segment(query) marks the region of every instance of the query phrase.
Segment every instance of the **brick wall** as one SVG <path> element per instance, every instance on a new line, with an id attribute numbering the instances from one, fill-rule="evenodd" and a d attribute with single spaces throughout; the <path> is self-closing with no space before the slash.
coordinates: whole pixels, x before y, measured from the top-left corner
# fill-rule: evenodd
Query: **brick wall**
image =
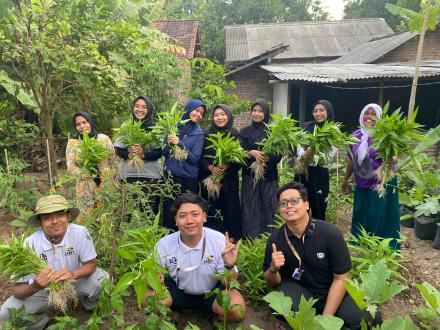
<path id="1" fill-rule="evenodd" d="M 268 73 L 257 66 L 241 70 L 229 76 L 227 79 L 235 81 L 236 88 L 227 92 L 238 96 L 239 102 L 247 100 L 252 102 L 257 99 L 263 98 L 272 104 L 272 87 L 269 83 Z M 234 126 L 238 131 L 251 123 L 250 109 L 235 116 L 234 121 Z"/>
<path id="2" fill-rule="evenodd" d="M 387 54 L 382 58 L 376 61 L 376 63 L 407 62 L 405 61 L 415 62 L 418 45 L 419 41 L 419 37 L 417 36 L 415 37 Z M 425 35 L 423 51 L 422 56 L 422 60 L 440 60 L 440 29 L 438 28 L 434 31 L 428 31 Z"/>
<path id="3" fill-rule="evenodd" d="M 272 103 L 272 86 L 269 85 L 269 80 L 267 72 L 258 67 L 250 67 L 237 72 L 229 76 L 227 80 L 231 80 L 235 81 L 236 88 L 228 92 L 231 94 L 234 94 L 238 96 L 240 101 L 244 100 L 248 100 L 252 101 L 259 98 L 263 98 Z"/>

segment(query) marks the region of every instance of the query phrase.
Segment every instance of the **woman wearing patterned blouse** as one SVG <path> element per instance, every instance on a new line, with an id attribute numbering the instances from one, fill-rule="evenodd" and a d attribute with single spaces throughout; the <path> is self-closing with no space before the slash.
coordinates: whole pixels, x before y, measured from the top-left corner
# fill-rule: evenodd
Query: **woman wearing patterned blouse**
<path id="1" fill-rule="evenodd" d="M 81 213 L 85 213 L 95 206 L 96 202 L 96 192 L 103 179 L 103 173 L 108 169 L 115 165 L 114 148 L 110 138 L 104 134 L 96 132 L 91 115 L 85 112 L 77 112 L 73 117 L 73 125 L 78 135 L 78 139 L 69 139 L 66 149 L 66 154 L 67 172 L 70 173 L 77 174 L 76 187 L 76 194 L 79 208 Z M 81 173 L 81 171 L 78 157 L 79 155 L 79 144 L 85 132 L 92 138 L 95 138 L 101 142 L 103 146 L 112 152 L 113 156 L 108 159 L 101 162 L 98 166 L 98 175 L 92 179 L 95 185 L 92 188 L 85 186 L 87 185 L 82 184 L 88 174 Z"/>

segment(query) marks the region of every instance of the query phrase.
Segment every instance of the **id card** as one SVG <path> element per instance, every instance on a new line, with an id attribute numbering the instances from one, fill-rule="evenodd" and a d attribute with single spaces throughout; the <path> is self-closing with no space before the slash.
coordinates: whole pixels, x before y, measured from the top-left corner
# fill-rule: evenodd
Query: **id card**
<path id="1" fill-rule="evenodd" d="M 301 277 L 304 271 L 303 269 L 299 268 L 295 268 L 295 269 L 292 275 L 292 278 L 296 280 L 300 280 Z"/>

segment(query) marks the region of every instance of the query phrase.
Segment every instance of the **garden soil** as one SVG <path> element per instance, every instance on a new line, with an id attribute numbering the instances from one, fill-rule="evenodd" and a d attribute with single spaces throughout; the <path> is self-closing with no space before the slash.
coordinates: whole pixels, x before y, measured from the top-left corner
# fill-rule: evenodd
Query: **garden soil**
<path id="1" fill-rule="evenodd" d="M 416 287 L 412 284 L 416 282 L 419 283 L 426 281 L 430 283 L 438 289 L 440 289 L 440 251 L 432 248 L 432 241 L 423 241 L 418 239 L 415 235 L 413 229 L 401 227 L 402 235 L 406 238 L 402 246 L 402 254 L 408 260 L 404 263 L 407 270 L 403 272 L 405 278 L 409 289 L 396 296 L 389 302 L 380 308 L 384 319 L 389 319 L 398 316 L 402 316 L 409 315 L 416 306 L 423 306 L 424 302 Z M 270 311 L 266 304 L 263 302 L 258 307 L 248 306 L 246 319 L 243 325 L 245 329 L 250 329 L 249 325 L 253 324 L 258 326 L 263 329 L 275 329 L 277 321 Z M 9 224 L 15 217 L 0 210 L 0 238 L 4 240 L 9 238 L 12 232 L 17 230 Z M 208 316 L 196 313 L 188 313 L 184 315 L 182 325 L 188 321 L 198 325 L 202 329 L 212 329 L 211 321 Z M 126 319 L 127 323 L 141 322 L 144 317 L 138 313 L 134 299 L 130 298 L 126 305 L 127 313 Z M 344 233 L 349 232 L 351 223 L 351 215 L 348 213 L 338 214 L 339 219 L 336 224 Z M 0 279 L 0 305 L 10 296 L 10 285 L 6 279 Z M 80 320 L 85 321 L 90 316 L 87 312 L 79 308 L 75 313 Z"/>

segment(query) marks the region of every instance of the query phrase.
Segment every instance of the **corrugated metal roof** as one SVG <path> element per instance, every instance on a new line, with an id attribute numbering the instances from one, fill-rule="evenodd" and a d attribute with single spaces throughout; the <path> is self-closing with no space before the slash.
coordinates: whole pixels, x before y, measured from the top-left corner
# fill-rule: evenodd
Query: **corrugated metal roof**
<path id="1" fill-rule="evenodd" d="M 352 81 L 357 80 L 365 80 L 379 78 L 412 78 L 414 74 L 414 64 L 400 63 L 398 64 L 307 64 L 264 65 L 260 67 L 269 72 L 271 76 L 278 80 L 287 81 L 302 81 L 322 83 L 335 83 Z M 421 78 L 425 77 L 440 77 L 440 62 L 436 62 L 432 61 L 422 65 L 419 74 Z"/>
<path id="2" fill-rule="evenodd" d="M 336 21 L 314 21 L 270 24 L 237 25 L 225 26 L 226 40 L 226 62 L 239 61 L 244 61 L 257 56 L 278 44 L 282 43 L 289 46 L 288 50 L 276 56 L 275 59 L 309 58 L 314 57 L 337 57 L 342 56 L 363 43 L 375 38 L 391 34 L 392 30 L 383 19 L 378 18 L 372 19 L 355 19 Z"/>
<path id="3" fill-rule="evenodd" d="M 377 38 L 373 40 L 367 42 L 359 46 L 345 55 L 335 60 L 328 62 L 329 63 L 352 64 L 371 63 L 403 44 L 417 35 L 416 33 L 408 32 L 403 32 L 405 33 L 394 34 L 386 36 L 382 38 Z"/>

